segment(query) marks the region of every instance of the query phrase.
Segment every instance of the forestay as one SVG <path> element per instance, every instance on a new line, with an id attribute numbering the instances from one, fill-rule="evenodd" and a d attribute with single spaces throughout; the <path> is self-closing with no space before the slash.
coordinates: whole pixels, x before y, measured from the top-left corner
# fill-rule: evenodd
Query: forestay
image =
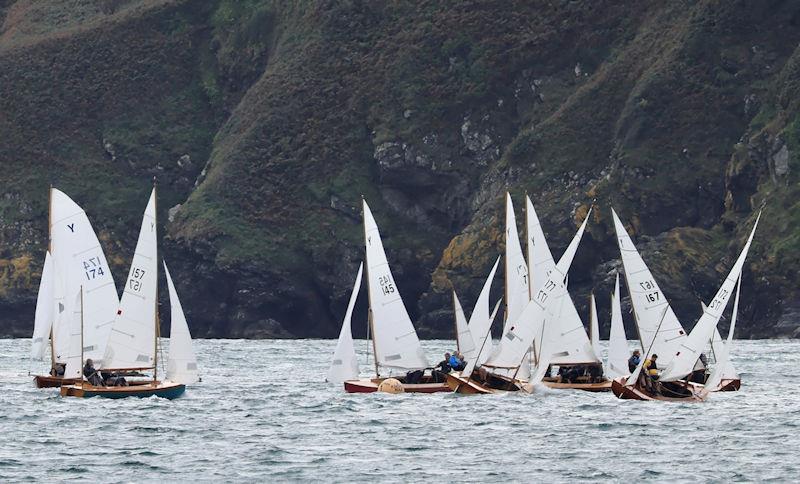
<path id="1" fill-rule="evenodd" d="M 629 356 L 629 351 L 623 323 L 621 307 L 620 295 L 619 274 L 617 274 L 611 304 L 612 308 L 611 313 L 611 320 L 607 364 L 605 370 L 606 375 L 610 378 L 614 378 L 625 377 L 629 375 L 627 363 Z"/>
<path id="2" fill-rule="evenodd" d="M 137 244 L 121 300 L 106 351 L 104 368 L 150 368 L 155 366 L 155 341 L 157 281 L 158 264 L 157 256 L 156 194 L 154 187 L 144 214 Z"/>
<path id="3" fill-rule="evenodd" d="M 359 374 L 359 367 L 355 350 L 351 327 L 352 315 L 359 291 L 360 291 L 363 269 L 363 263 L 360 263 L 357 275 L 342 324 L 332 363 L 328 371 L 326 379 L 327 382 L 339 383 L 349 380 L 357 379 Z"/>
<path id="4" fill-rule="evenodd" d="M 369 292 L 375 354 L 376 361 L 379 368 L 405 370 L 422 369 L 429 366 L 414 328 L 391 273 L 377 226 L 366 201 L 363 202 L 368 291 Z"/>
<path id="5" fill-rule="evenodd" d="M 35 313 L 34 328 L 32 337 L 31 358 L 40 360 L 44 358 L 45 349 L 49 340 L 51 331 L 53 327 L 53 322 L 55 311 L 54 301 L 55 297 L 53 262 L 49 251 L 47 250 L 43 267 L 37 298 Z"/>
<path id="6" fill-rule="evenodd" d="M 567 292 L 558 320 L 553 322 L 558 326 L 549 331 L 552 336 L 552 353 L 549 357 L 551 364 L 600 363 L 599 357 L 596 353 L 586 333 L 583 323 L 571 298 Z M 531 294 L 536 294 L 540 289 L 555 266 L 555 262 L 544 235 L 541 225 L 530 198 L 526 196 L 526 229 L 528 240 L 528 255 L 530 276 L 532 287 Z M 568 257 L 567 267 L 571 266 L 573 255 L 565 251 L 561 258 Z M 535 343 L 537 356 L 541 353 L 541 338 Z"/>
<path id="7" fill-rule="evenodd" d="M 659 358 L 659 364 L 669 364 L 681 345 L 686 341 L 686 334 L 684 330 L 650 271 L 639 254 L 616 212 L 612 208 L 612 212 L 628 290 L 630 295 L 642 347 L 646 351 L 650 348 L 650 354 L 657 354 Z"/>
<path id="8" fill-rule="evenodd" d="M 191 335 L 184 312 L 168 268 L 164 261 L 164 269 L 167 282 L 171 312 L 170 341 L 168 358 L 167 362 L 166 379 L 173 382 L 184 384 L 196 383 L 199 379 L 196 355 L 193 349 Z"/>
<path id="9" fill-rule="evenodd" d="M 560 260 L 541 287 L 535 294 L 516 323 L 509 326 L 502 336 L 498 349 L 486 363 L 487 368 L 518 368 L 531 346 L 535 337 L 542 334 L 542 330 L 558 318 L 561 307 L 561 301 L 566 293 L 566 288 L 564 282 L 571 263 L 585 229 L 587 216 Z M 549 365 L 550 354 L 546 349 L 547 336 L 539 361 L 540 371 L 542 365 Z M 536 379 L 532 378 L 531 383 L 536 383 Z"/>
<path id="10" fill-rule="evenodd" d="M 51 189 L 51 219 L 52 255 L 54 266 L 63 283 L 63 294 L 74 295 L 83 285 L 84 299 L 84 357 L 93 359 L 97 367 L 104 365 L 102 361 L 119 302 L 113 279 L 103 251 L 92 227 L 84 211 L 62 192 L 56 189 Z"/>
<path id="11" fill-rule="evenodd" d="M 660 376 L 661 381 L 674 381 L 682 378 L 691 373 L 700 354 L 712 337 L 715 328 L 729 300 L 735 285 L 740 276 L 742 269 L 759 221 L 761 213 L 759 213 L 752 230 L 743 249 L 728 275 L 712 301 L 706 308 L 690 334 L 681 345 L 671 362 Z"/>

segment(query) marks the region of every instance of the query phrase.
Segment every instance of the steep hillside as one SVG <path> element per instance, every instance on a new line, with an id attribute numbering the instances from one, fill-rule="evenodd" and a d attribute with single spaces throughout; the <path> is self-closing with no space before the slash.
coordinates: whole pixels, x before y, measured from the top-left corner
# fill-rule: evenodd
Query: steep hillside
<path id="1" fill-rule="evenodd" d="M 335 335 L 362 250 L 359 201 L 365 196 L 379 224 L 398 285 L 423 335 L 451 336 L 450 288 L 455 286 L 468 308 L 502 245 L 503 196 L 510 190 L 522 221 L 522 194 L 530 193 L 557 256 L 592 203 L 593 219 L 570 275 L 570 287 L 585 315 L 585 298 L 593 287 L 605 314 L 618 257 L 610 214 L 612 205 L 626 223 L 681 319 L 689 326 L 700 313 L 699 301 L 711 299 L 762 204 L 767 204 L 745 273 L 739 337 L 800 335 L 798 194 L 800 177 L 800 5 L 789 0 L 642 2 L 580 1 L 418 1 L 414 2 L 223 0 L 197 2 L 170 0 L 0 2 L 0 167 L 0 284 L 1 334 L 29 335 L 46 233 L 46 187 L 52 182 L 85 207 L 99 232 L 119 283 L 125 275 L 152 177 L 158 177 L 165 249 L 195 335 L 246 337 Z M 355 331 L 364 334 L 362 306 Z"/>

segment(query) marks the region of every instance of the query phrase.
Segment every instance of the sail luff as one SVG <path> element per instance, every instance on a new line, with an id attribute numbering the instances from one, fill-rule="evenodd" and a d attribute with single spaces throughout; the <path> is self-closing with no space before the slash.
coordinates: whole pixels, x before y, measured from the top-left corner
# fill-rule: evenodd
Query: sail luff
<path id="1" fill-rule="evenodd" d="M 54 280 L 53 261 L 49 251 L 47 251 L 44 262 L 42 272 L 37 298 L 34 320 L 34 328 L 32 336 L 31 354 L 31 358 L 39 360 L 43 359 L 48 340 L 52 340 L 52 334 L 54 313 L 55 309 L 54 304 Z M 54 363 L 55 356 L 51 342 L 51 363 Z"/>
<path id="2" fill-rule="evenodd" d="M 716 364 L 704 386 L 704 390 L 709 391 L 715 390 L 722 380 L 725 375 L 729 362 L 730 348 L 731 350 L 733 336 L 737 318 L 740 294 L 741 286 L 741 276 L 737 280 L 737 285 L 730 325 L 726 341 L 717 355 Z"/>
<path id="3" fill-rule="evenodd" d="M 595 355 L 600 359 L 601 352 L 600 348 L 599 325 L 597 314 L 596 302 L 593 291 L 590 295 L 590 337 L 591 345 Z"/>

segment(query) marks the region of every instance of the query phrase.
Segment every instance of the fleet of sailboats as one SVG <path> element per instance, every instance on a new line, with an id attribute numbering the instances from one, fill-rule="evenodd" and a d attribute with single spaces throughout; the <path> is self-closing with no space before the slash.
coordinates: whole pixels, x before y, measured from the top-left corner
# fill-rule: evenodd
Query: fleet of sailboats
<path id="1" fill-rule="evenodd" d="M 603 362 L 595 295 L 590 295 L 588 333 L 568 291 L 568 273 L 591 215 L 591 208 L 558 262 L 554 260 L 531 199 L 525 195 L 525 254 L 520 243 L 511 195 L 506 193 L 505 254 L 494 262 L 468 319 L 454 288 L 452 292 L 455 341 L 467 367 L 442 375 L 430 366 L 389 266 L 378 227 L 366 200 L 362 200 L 364 235 L 364 261 L 359 267 L 326 381 L 342 384 L 347 392 L 360 393 L 376 392 L 389 378 L 405 392 L 420 393 L 451 391 L 462 393 L 532 392 L 539 385 L 557 389 L 612 390 L 618 398 L 646 400 L 703 401 L 710 392 L 738 390 L 741 382 L 730 358 L 741 289 L 742 269 L 761 214 L 756 219 L 742 251 L 709 305 L 702 304 L 703 314 L 687 334 L 616 213 L 611 211 L 642 356 L 634 369 L 623 325 L 619 273 L 611 297 L 611 317 L 607 356 Z M 41 361 L 50 355 L 50 373 L 34 376 L 38 387 L 59 387 L 63 396 L 90 397 L 157 396 L 174 399 L 200 378 L 188 324 L 167 264 L 161 260 L 171 307 L 170 347 L 163 380 L 159 378 L 160 320 L 158 306 L 159 261 L 155 186 L 144 212 L 136 248 L 120 300 L 105 255 L 85 212 L 64 193 L 51 187 L 49 198 L 49 241 L 38 291 L 30 358 Z M 362 278 L 366 279 L 368 302 L 368 326 L 374 375 L 361 377 L 351 325 Z M 502 259 L 505 265 L 503 297 L 490 306 L 491 285 Z M 735 291 L 733 312 L 725 340 L 716 326 Z M 502 303 L 505 308 L 500 341 L 492 340 L 492 324 Z M 103 378 L 89 383 L 86 373 L 90 360 Z M 655 379 L 646 371 L 657 353 L 659 373 Z M 713 356 L 714 365 L 707 364 L 706 352 Z"/>
<path id="2" fill-rule="evenodd" d="M 51 349 L 51 375 L 36 375 L 35 380 L 38 387 L 60 387 L 63 396 L 104 396 L 114 398 L 155 395 L 173 399 L 183 393 L 186 384 L 198 381 L 197 365 L 186 320 L 172 280 L 164 263 L 171 305 L 172 325 L 171 340 L 165 381 L 158 381 L 158 341 L 160 329 L 157 292 L 158 270 L 156 191 L 154 187 L 145 211 L 138 241 L 127 281 L 120 301 L 103 251 L 84 211 L 60 190 L 50 189 L 50 242 L 46 257 L 38 296 L 31 356 L 36 359 L 43 359 L 48 341 Z M 82 366 L 91 359 L 96 370 L 106 378 L 112 376 L 116 383 L 124 381 L 126 386 L 92 385 L 87 382 Z M 141 371 L 151 371 L 152 378 L 144 376 Z"/>

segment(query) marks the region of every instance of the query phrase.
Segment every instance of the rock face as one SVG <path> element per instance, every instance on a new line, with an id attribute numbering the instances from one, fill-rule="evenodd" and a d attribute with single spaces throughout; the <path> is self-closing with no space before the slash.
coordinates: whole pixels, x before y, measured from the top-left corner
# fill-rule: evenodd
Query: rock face
<path id="1" fill-rule="evenodd" d="M 47 237 L 47 186 L 52 183 L 87 208 L 120 285 L 127 268 L 153 177 L 157 178 L 163 247 L 194 334 L 211 337 L 335 337 L 362 252 L 359 200 L 364 196 L 376 216 L 399 288 L 422 335 L 452 337 L 450 289 L 456 288 L 468 312 L 493 262 L 503 248 L 503 196 L 511 191 L 522 224 L 523 193 L 531 194 L 554 254 L 558 257 L 592 203 L 593 218 L 570 275 L 571 293 L 583 315 L 592 288 L 598 297 L 603 335 L 607 332 L 608 298 L 619 259 L 609 208 L 619 212 L 684 324 L 690 328 L 726 273 L 763 202 L 767 205 L 744 274 L 738 338 L 798 335 L 800 298 L 800 189 L 800 5 L 791 1 L 591 2 L 322 2 L 143 0 L 108 2 L 0 1 L 0 257 L 0 335 L 28 336 Z M 355 313 L 354 335 L 365 334 L 364 296 Z M 493 300 L 503 295 L 500 270 Z"/>

